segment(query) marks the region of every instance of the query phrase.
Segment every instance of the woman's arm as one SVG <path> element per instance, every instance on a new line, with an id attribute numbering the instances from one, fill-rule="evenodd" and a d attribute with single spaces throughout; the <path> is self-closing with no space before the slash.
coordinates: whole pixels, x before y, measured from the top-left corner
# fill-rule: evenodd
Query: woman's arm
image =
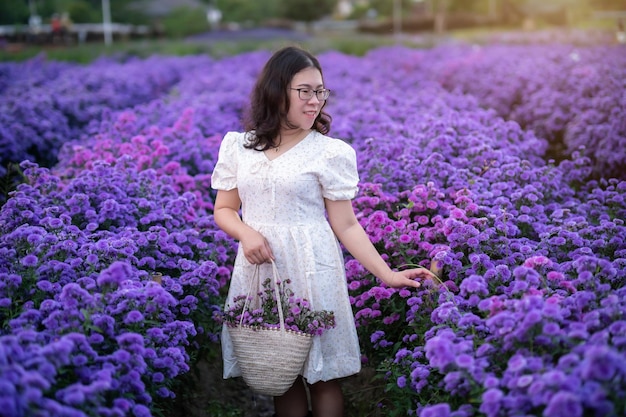
<path id="1" fill-rule="evenodd" d="M 239 241 L 242 246 L 244 255 L 249 262 L 253 264 L 261 264 L 274 259 L 271 249 L 267 241 L 261 234 L 244 223 L 239 215 L 239 210 L 241 206 L 241 201 L 237 189 L 227 190 L 218 190 L 214 207 L 214 218 L 216 223 L 222 230 L 235 239 Z"/>
<path id="2" fill-rule="evenodd" d="M 414 279 L 419 278 L 425 279 L 436 277 L 426 269 L 417 268 L 393 272 L 382 258 L 357 220 L 350 200 L 333 201 L 326 199 L 325 203 L 331 227 L 339 240 L 350 253 L 357 260 L 371 273 L 390 287 L 419 287 L 420 283 Z"/>

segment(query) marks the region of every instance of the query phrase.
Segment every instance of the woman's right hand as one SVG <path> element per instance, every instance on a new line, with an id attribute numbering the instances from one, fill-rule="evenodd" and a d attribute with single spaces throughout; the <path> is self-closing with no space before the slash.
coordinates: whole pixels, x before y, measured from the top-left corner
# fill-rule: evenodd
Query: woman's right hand
<path id="1" fill-rule="evenodd" d="M 243 253 L 248 262 L 255 265 L 271 262 L 274 258 L 271 248 L 268 242 L 262 234 L 252 229 L 251 229 L 245 233 L 240 240 L 243 249 Z"/>
<path id="2" fill-rule="evenodd" d="M 269 244 L 262 234 L 242 222 L 239 212 L 241 205 L 241 201 L 237 188 L 229 190 L 218 190 L 214 207 L 214 218 L 217 225 L 230 236 L 239 241 L 246 259 L 252 264 L 258 265 L 273 260 L 274 258 Z"/>

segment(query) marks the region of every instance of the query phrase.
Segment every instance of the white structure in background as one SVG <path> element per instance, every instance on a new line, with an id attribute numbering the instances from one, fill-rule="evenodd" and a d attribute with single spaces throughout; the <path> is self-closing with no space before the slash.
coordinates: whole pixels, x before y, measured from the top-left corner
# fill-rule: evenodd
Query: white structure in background
<path id="1" fill-rule="evenodd" d="M 111 45 L 112 41 L 111 15 L 110 10 L 110 4 L 109 0 L 102 0 L 103 20 L 103 27 L 104 41 L 107 46 Z"/>
<path id="2" fill-rule="evenodd" d="M 31 14 L 29 18 L 29 29 L 31 33 L 36 35 L 40 33 L 42 30 L 42 21 L 41 16 L 35 14 Z"/>
<path id="3" fill-rule="evenodd" d="M 206 13 L 207 20 L 211 29 L 215 29 L 218 28 L 222 18 L 222 14 L 220 10 L 218 8 L 211 6 L 209 6 Z"/>
<path id="4" fill-rule="evenodd" d="M 354 6 L 352 1 L 348 0 L 340 0 L 337 5 L 336 11 L 338 16 L 341 18 L 345 18 L 350 16 L 354 9 Z"/>
<path id="5" fill-rule="evenodd" d="M 623 28 L 616 33 L 616 38 L 619 44 L 626 44 L 626 32 Z"/>

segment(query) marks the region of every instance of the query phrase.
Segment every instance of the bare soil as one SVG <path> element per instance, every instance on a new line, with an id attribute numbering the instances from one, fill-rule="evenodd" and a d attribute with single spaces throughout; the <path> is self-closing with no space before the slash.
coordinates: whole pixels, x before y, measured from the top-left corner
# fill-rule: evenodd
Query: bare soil
<path id="1" fill-rule="evenodd" d="M 174 413 L 169 413 L 166 417 L 272 417 L 274 413 L 273 401 L 272 397 L 258 394 L 249 389 L 241 378 L 222 379 L 222 364 L 221 357 L 214 360 L 200 361 L 194 370 L 188 374 L 188 380 L 185 386 L 190 387 L 189 391 L 181 392 L 173 405 Z M 383 382 L 376 380 L 374 370 L 370 368 L 364 368 L 359 374 L 346 378 L 341 381 L 345 399 L 345 416 L 360 417 L 377 417 L 381 415 L 376 406 L 376 401 L 384 395 Z"/>

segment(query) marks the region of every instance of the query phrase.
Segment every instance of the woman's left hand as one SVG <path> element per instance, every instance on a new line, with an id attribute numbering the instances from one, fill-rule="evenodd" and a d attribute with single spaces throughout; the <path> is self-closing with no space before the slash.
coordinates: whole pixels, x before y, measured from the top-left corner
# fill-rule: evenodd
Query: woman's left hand
<path id="1" fill-rule="evenodd" d="M 418 288 L 422 285 L 419 280 L 431 279 L 436 281 L 437 277 L 427 269 L 423 268 L 416 268 L 399 271 L 394 271 L 384 279 L 381 280 L 390 287 L 395 288 L 409 287 Z"/>

